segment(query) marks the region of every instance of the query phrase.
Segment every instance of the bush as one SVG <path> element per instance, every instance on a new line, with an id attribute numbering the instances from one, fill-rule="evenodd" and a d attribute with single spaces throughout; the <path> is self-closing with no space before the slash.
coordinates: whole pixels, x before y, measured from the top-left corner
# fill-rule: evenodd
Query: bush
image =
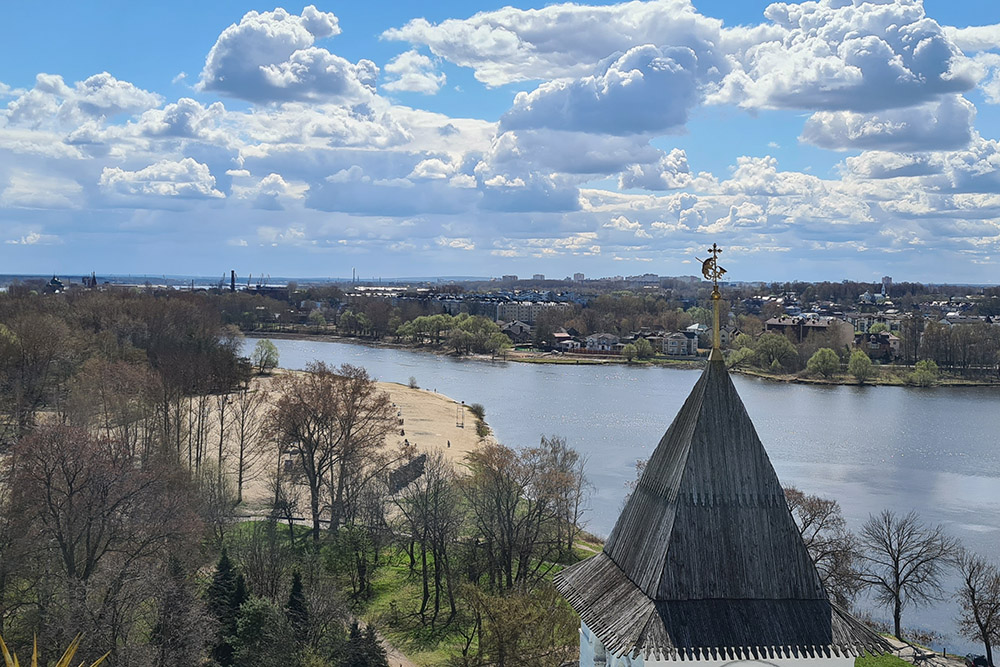
<path id="1" fill-rule="evenodd" d="M 908 375 L 906 379 L 907 383 L 917 386 L 924 387 L 932 386 L 936 381 L 938 377 L 938 365 L 932 360 L 921 360 L 916 363 L 914 371 Z"/>
<path id="2" fill-rule="evenodd" d="M 646 338 L 638 338 L 635 343 L 636 355 L 639 359 L 648 359 L 653 357 L 655 353 L 651 344 Z"/>
<path id="3" fill-rule="evenodd" d="M 485 409 L 483 405 L 478 403 L 474 403 L 469 405 L 469 409 L 477 419 L 481 421 L 485 419 Z"/>
<path id="4" fill-rule="evenodd" d="M 840 360 L 835 351 L 829 348 L 820 348 L 812 355 L 807 364 L 807 372 L 814 375 L 821 375 L 825 378 L 829 378 L 840 369 Z"/>
<path id="5" fill-rule="evenodd" d="M 873 375 L 872 363 L 870 359 L 864 351 L 860 350 L 855 350 L 851 355 L 848 364 L 848 371 L 859 383 L 863 384 Z"/>
<path id="6" fill-rule="evenodd" d="M 416 376 L 410 376 L 409 379 L 408 384 L 409 388 L 414 389 L 419 389 L 419 386 L 415 377 Z"/>

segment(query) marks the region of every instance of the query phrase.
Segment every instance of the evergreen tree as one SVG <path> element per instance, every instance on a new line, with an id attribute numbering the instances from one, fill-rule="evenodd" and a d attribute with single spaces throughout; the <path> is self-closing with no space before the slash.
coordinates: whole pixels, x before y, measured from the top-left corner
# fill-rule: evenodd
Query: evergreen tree
<path id="1" fill-rule="evenodd" d="M 370 625 L 363 632 L 355 620 L 351 626 L 348 641 L 343 655 L 336 667 L 389 667 L 385 650 L 375 633 L 374 627 Z"/>
<path id="2" fill-rule="evenodd" d="M 296 640 L 302 645 L 308 640 L 309 628 L 309 616 L 300 572 L 296 570 L 293 574 L 292 585 L 286 609 L 286 614 L 293 629 Z"/>
<path id="3" fill-rule="evenodd" d="M 232 639 L 233 651 L 233 664 L 239 667 L 293 667 L 301 664 L 301 656 L 297 647 L 292 627 L 283 611 L 279 606 L 267 599 L 252 597 L 244 603 L 238 616 L 236 633 Z"/>
<path id="4" fill-rule="evenodd" d="M 171 556 L 169 563 L 167 577 L 160 595 L 156 623 L 151 632 L 150 643 L 156 647 L 155 662 L 156 667 L 187 667 L 198 664 L 202 661 L 212 636 L 214 624 L 209 618 L 203 602 L 198 599 L 180 561 Z"/>
<path id="5" fill-rule="evenodd" d="M 228 556 L 227 550 L 223 549 L 210 585 L 206 593 L 206 600 L 210 613 L 218 622 L 218 631 L 212 653 L 216 662 L 223 667 L 233 666 L 233 653 L 232 640 L 236 633 L 236 624 L 240 606 L 247 598 L 247 592 L 243 575 L 237 572 Z"/>

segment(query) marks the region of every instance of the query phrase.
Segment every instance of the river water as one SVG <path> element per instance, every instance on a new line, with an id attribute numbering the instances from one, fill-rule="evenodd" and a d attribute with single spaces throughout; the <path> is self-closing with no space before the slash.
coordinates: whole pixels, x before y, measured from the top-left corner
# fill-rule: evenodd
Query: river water
<path id="1" fill-rule="evenodd" d="M 967 547 L 996 562 L 1000 555 L 1000 390 L 994 388 L 932 388 L 829 386 L 775 383 L 736 375 L 732 378 L 782 483 L 839 501 L 850 528 L 857 530 L 870 514 L 886 508 L 902 514 L 914 509 L 926 523 L 942 525 Z M 648 458 L 702 371 L 616 365 L 554 365 L 464 360 L 410 350 L 303 340 L 275 340 L 282 367 L 300 369 L 313 360 L 364 366 L 377 380 L 406 383 L 412 375 L 423 389 L 435 390 L 460 401 L 485 405 L 487 421 L 500 441 L 510 446 L 535 446 L 542 435 L 559 435 L 588 458 L 586 471 L 593 488 L 586 517 L 588 531 L 607 537 L 619 513 L 637 460 Z M 956 636 L 957 603 L 946 599 L 929 607 L 904 609 L 904 625 L 939 631 L 948 651 L 982 653 L 982 648 Z M 948 578 L 949 594 L 957 585 L 957 578 Z"/>

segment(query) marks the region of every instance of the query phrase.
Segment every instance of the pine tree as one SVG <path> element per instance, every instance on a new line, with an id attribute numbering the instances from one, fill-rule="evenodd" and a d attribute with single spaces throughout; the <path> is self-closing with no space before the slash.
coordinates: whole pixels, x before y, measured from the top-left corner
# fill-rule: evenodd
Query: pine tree
<path id="1" fill-rule="evenodd" d="M 180 561 L 171 556 L 169 563 L 167 577 L 160 595 L 156 624 L 151 632 L 150 643 L 157 648 L 155 663 L 158 667 L 185 667 L 200 663 L 211 640 L 214 623 L 209 619 L 203 602 L 198 599 Z"/>
<path id="2" fill-rule="evenodd" d="M 377 637 L 374 628 L 369 625 L 363 632 L 355 620 L 351 626 L 348 640 L 345 650 L 338 667 L 389 667 L 385 651 Z"/>
<path id="3" fill-rule="evenodd" d="M 223 667 L 230 667 L 233 663 L 233 653 L 232 640 L 236 633 L 236 624 L 240 606 L 248 597 L 243 575 L 235 570 L 225 548 L 222 553 L 206 595 L 206 601 L 210 612 L 219 624 L 216 640 L 212 653 L 216 662 Z"/>
<path id="4" fill-rule="evenodd" d="M 300 572 L 296 570 L 293 574 L 292 585 L 286 609 L 286 614 L 293 629 L 296 640 L 303 645 L 308 639 L 309 629 L 309 616 Z"/>

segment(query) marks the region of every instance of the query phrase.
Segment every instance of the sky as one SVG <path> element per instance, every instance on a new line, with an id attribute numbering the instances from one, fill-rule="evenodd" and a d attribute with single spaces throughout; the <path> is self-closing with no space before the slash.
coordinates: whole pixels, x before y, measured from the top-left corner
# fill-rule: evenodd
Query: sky
<path id="1" fill-rule="evenodd" d="M 712 242 L 724 248 L 720 263 L 734 280 L 894 280 L 996 284 L 1000 280 L 1000 4 L 993 0 L 829 0 L 769 3 L 752 0 L 655 0 L 605 4 L 469 1 L 272 4 L 175 0 L 169 3 L 59 1 L 9 4 L 0 23 L 0 274 L 262 274 L 304 278 L 438 276 L 692 274 Z"/>

